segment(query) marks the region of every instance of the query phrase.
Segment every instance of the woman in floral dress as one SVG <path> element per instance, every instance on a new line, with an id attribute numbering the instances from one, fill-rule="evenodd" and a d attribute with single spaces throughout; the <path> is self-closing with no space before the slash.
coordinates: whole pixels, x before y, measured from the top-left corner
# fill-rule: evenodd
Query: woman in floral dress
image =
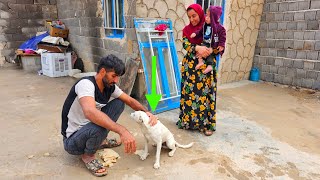
<path id="1" fill-rule="evenodd" d="M 195 56 L 199 55 L 206 58 L 212 52 L 212 48 L 208 48 L 200 45 L 202 41 L 202 37 L 196 38 L 190 38 L 190 34 L 202 28 L 204 21 L 204 13 L 200 5 L 196 4 L 192 4 L 187 8 L 187 12 L 190 22 L 183 30 L 183 46 L 187 53 L 182 61 L 181 74 L 182 72 L 181 89 L 180 111 L 179 118 L 177 123 L 178 127 L 184 129 L 199 130 L 209 137 L 216 129 L 216 89 L 217 75 L 215 67 L 217 67 L 213 63 L 213 72 L 205 74 L 203 72 L 206 67 L 205 63 L 200 69 L 196 70 L 195 67 L 198 63 L 198 58 Z"/>

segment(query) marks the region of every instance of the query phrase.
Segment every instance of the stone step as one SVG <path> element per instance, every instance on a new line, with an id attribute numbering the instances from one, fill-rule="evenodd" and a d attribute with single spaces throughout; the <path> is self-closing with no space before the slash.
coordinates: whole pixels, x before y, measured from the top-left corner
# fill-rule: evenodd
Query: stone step
<path id="1" fill-rule="evenodd" d="M 308 30 L 294 29 L 288 29 L 284 30 L 274 30 L 269 32 L 289 32 L 287 33 L 293 32 L 291 33 L 296 32 L 312 32 L 316 34 L 320 32 L 320 30 Z M 258 29 L 259 33 L 265 31 L 260 29 L 259 30 Z"/>
<path id="2" fill-rule="evenodd" d="M 274 69 L 268 69 L 272 67 L 277 67 L 277 70 L 284 71 L 286 71 L 283 69 L 290 68 L 299 69 L 312 72 L 320 72 L 320 61 L 315 60 L 303 59 L 296 59 L 280 57 L 267 56 L 255 55 L 254 58 L 254 65 L 258 65 L 262 71 L 266 72 L 270 72 L 282 74 L 285 74 L 285 72 L 281 72 L 277 71 L 273 68 Z"/>
<path id="3" fill-rule="evenodd" d="M 320 89 L 320 61 L 309 60 L 305 59 L 295 59 L 267 56 L 254 55 L 254 66 L 260 67 L 261 75 L 261 79 L 267 81 L 273 82 L 290 85 L 305 87 L 315 89 Z"/>
<path id="4" fill-rule="evenodd" d="M 288 49 L 278 48 L 262 48 L 258 46 L 259 47 L 256 47 L 255 53 L 257 53 L 257 55 L 266 56 L 279 57 L 295 59 L 302 59 L 315 60 L 319 60 L 320 63 L 319 52 L 320 51 L 310 50 L 301 50 L 286 48 Z"/>
<path id="5" fill-rule="evenodd" d="M 307 74 L 303 71 L 300 71 L 299 68 L 296 72 L 294 69 L 288 69 L 288 71 L 290 75 L 287 74 L 285 75 L 275 73 L 261 72 L 261 77 L 260 75 L 261 80 L 269 82 L 273 82 L 282 84 L 286 85 L 295 86 L 313 89 L 318 90 L 320 90 L 320 79 L 316 79 L 308 78 L 309 77 L 304 75 Z M 310 73 L 306 72 L 309 74 L 318 74 L 313 72 L 311 73 Z M 319 72 L 318 75 L 315 75 L 319 77 Z M 294 76 L 289 76 L 292 75 Z"/>
<path id="6" fill-rule="evenodd" d="M 320 8 L 312 9 L 307 8 L 307 9 L 291 10 L 283 11 L 285 10 L 271 11 L 263 11 L 263 14 L 279 14 L 277 13 L 292 14 L 298 13 L 300 12 L 307 13 L 307 14 L 311 12 L 316 12 L 317 16 L 319 16 L 319 12 Z"/>
<path id="7" fill-rule="evenodd" d="M 254 55 L 254 63 L 264 64 L 268 65 L 272 65 L 284 67 L 292 67 L 302 69 L 304 68 L 310 70 L 320 71 L 320 60 L 302 59 L 291 58 L 285 57 L 274 56 L 264 55 Z"/>
<path id="8" fill-rule="evenodd" d="M 309 53 L 309 58 L 313 59 L 316 58 L 320 58 L 320 56 L 315 55 L 317 54 L 316 52 L 320 51 L 320 41 L 312 40 L 314 41 L 302 40 L 284 40 L 264 39 L 258 39 L 257 41 L 256 48 L 260 48 L 260 55 L 262 52 L 265 56 L 266 53 L 272 53 L 272 55 L 280 54 L 284 54 L 282 53 L 283 51 L 281 50 L 288 50 L 297 52 L 304 51 L 308 53 Z M 296 53 L 294 54 L 298 54 L 300 53 Z M 302 55 L 298 56 L 301 57 L 301 56 Z M 273 49 L 271 50 L 268 49 Z"/>
<path id="9" fill-rule="evenodd" d="M 320 28 L 320 19 L 318 20 L 312 20 L 304 21 L 306 20 L 292 21 L 281 21 L 265 22 L 261 22 L 260 25 L 259 29 L 262 30 L 274 31 L 277 30 L 319 30 Z"/>
<path id="10" fill-rule="evenodd" d="M 295 11 L 311 9 L 320 9 L 320 0 L 297 0 L 295 1 L 282 1 L 278 2 L 266 1 L 264 5 L 263 10 L 265 12 L 275 12 L 279 11 L 283 12 L 288 11 Z"/>
<path id="11" fill-rule="evenodd" d="M 311 1 L 309 0 L 265 0 L 265 3 L 274 3 L 289 2 L 296 2 L 307 1 Z"/>
<path id="12" fill-rule="evenodd" d="M 320 8 L 316 8 L 318 9 L 312 9 L 298 10 L 284 11 L 279 11 L 281 10 L 277 11 L 270 11 L 272 12 L 268 11 L 263 11 L 263 13 L 269 14 L 286 13 L 290 14 L 290 13 L 305 12 L 303 13 L 310 12 L 317 12 L 315 13 L 319 12 Z"/>
<path id="13" fill-rule="evenodd" d="M 264 21 L 268 22 L 279 21 L 288 21 L 311 20 L 319 20 L 320 16 L 320 9 L 317 9 L 313 10 L 307 10 L 293 11 L 289 11 L 283 12 L 285 11 L 271 12 L 264 12 L 262 15 L 261 20 Z"/>
<path id="14" fill-rule="evenodd" d="M 312 30 L 308 30 L 304 31 L 300 30 L 279 30 L 268 32 L 263 31 L 265 30 L 259 30 L 258 37 L 258 39 L 266 39 L 285 40 L 320 40 L 320 31 Z"/>

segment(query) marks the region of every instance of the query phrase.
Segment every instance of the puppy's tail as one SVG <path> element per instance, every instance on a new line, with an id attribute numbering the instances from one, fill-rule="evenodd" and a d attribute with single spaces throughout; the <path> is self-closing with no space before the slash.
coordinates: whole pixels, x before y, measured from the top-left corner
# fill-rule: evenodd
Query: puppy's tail
<path id="1" fill-rule="evenodd" d="M 194 142 L 189 143 L 191 144 L 186 145 L 182 145 L 177 142 L 176 143 L 177 147 L 187 149 L 185 148 L 189 148 L 193 146 Z"/>

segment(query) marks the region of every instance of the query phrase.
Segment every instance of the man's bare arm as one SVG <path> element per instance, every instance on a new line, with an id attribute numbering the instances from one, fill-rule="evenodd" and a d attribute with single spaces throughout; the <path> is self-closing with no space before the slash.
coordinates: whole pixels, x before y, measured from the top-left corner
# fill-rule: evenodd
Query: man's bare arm
<path id="1" fill-rule="evenodd" d="M 146 112 L 147 114 L 150 118 L 149 124 L 152 126 L 154 126 L 157 122 L 158 118 L 151 113 L 140 103 L 136 100 L 125 93 L 122 93 L 119 97 L 120 101 L 121 99 L 122 101 L 133 109 L 137 111 L 141 110 L 142 111 Z"/>
<path id="2" fill-rule="evenodd" d="M 134 137 L 131 135 L 127 129 L 111 120 L 109 116 L 108 116 L 104 113 L 96 109 L 95 101 L 93 97 L 87 96 L 80 98 L 79 101 L 85 116 L 88 119 L 92 122 L 111 131 L 115 132 L 119 134 L 122 141 L 125 145 L 125 152 L 128 153 L 132 153 L 136 151 L 136 146 Z"/>
<path id="3" fill-rule="evenodd" d="M 86 118 L 92 122 L 100 126 L 120 134 L 126 129 L 124 127 L 118 124 L 111 120 L 109 116 L 102 112 L 97 109 L 96 110 L 96 106 L 94 98 L 89 96 L 86 96 L 81 98 L 80 97 L 79 101 L 83 111 Z"/>
<path id="4" fill-rule="evenodd" d="M 143 105 L 136 100 L 125 93 L 122 93 L 119 97 L 119 99 L 123 101 L 123 102 L 129 106 L 134 110 L 138 111 L 140 110 L 146 112 L 148 111 Z"/>

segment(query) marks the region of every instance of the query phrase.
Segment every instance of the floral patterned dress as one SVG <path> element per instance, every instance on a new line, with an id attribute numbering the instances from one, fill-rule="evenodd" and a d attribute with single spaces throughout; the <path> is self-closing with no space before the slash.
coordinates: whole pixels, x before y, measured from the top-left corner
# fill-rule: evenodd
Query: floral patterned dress
<path id="1" fill-rule="evenodd" d="M 216 131 L 216 95 L 217 73 L 215 68 L 216 66 L 216 60 L 214 59 L 213 69 L 213 73 L 202 74 L 207 65 L 203 65 L 200 69 L 196 70 L 195 67 L 199 61 L 195 56 L 195 44 L 191 44 L 187 38 L 183 36 L 183 46 L 187 53 L 184 58 L 182 62 L 181 73 L 182 73 L 181 86 L 181 91 L 180 110 L 179 119 L 177 123 L 178 127 L 182 129 L 190 129 L 195 130 L 197 129 L 201 131 L 208 130 Z"/>

